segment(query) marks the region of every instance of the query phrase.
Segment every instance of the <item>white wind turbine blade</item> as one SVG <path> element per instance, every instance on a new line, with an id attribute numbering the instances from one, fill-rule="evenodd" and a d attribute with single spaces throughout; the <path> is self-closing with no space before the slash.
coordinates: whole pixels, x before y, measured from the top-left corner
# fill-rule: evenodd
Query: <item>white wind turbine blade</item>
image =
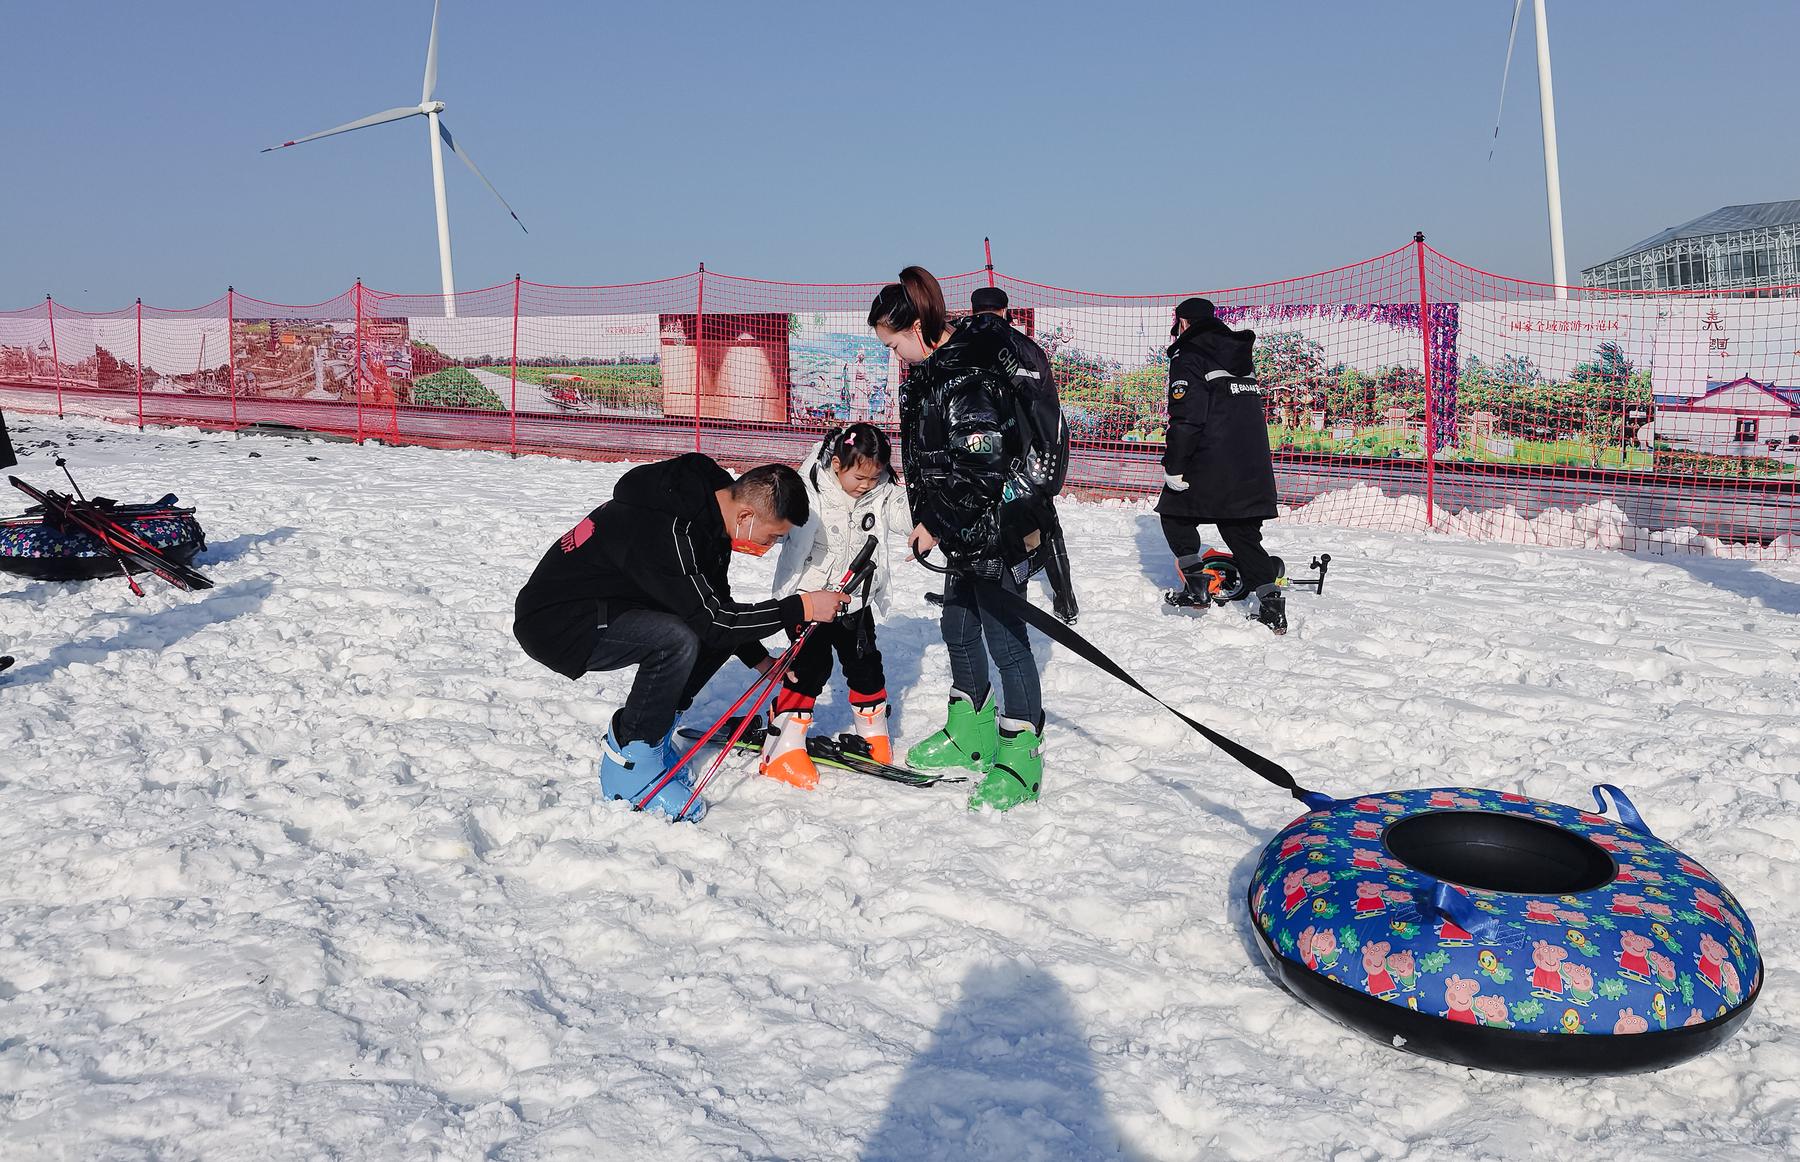
<path id="1" fill-rule="evenodd" d="M 428 103 L 432 101 L 437 81 L 438 65 L 438 21 L 439 7 L 438 0 L 434 0 L 434 9 L 422 90 L 422 103 Z"/>
<path id="2" fill-rule="evenodd" d="M 447 147 L 460 158 L 494 195 L 524 232 L 528 233 L 522 222 L 496 188 L 479 169 L 470 156 L 456 144 L 447 126 L 440 117 L 439 122 L 439 136 Z"/>
<path id="3" fill-rule="evenodd" d="M 1515 6 L 1509 31 L 1508 42 L 1497 110 L 1493 140 L 1496 144 L 1500 129 L 1511 59 L 1516 38 L 1516 32 L 1524 0 L 1515 0 Z M 1491 162 L 1495 145 L 1491 143 L 1488 161 Z"/>
<path id="4" fill-rule="evenodd" d="M 264 148 L 261 152 L 270 152 L 303 143 L 375 125 L 403 119 L 413 116 L 421 115 L 423 111 L 417 106 L 395 108 L 379 113 L 324 131 L 281 143 L 277 146 Z"/>

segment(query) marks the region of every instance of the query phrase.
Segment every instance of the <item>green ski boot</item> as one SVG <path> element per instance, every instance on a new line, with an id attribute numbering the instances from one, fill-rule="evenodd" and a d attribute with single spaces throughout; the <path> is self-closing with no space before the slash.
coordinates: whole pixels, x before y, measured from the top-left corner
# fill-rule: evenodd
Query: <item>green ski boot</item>
<path id="1" fill-rule="evenodd" d="M 947 721 L 944 727 L 915 745 L 906 754 L 906 764 L 913 769 L 965 768 L 982 772 L 990 770 L 999 746 L 996 712 L 991 693 L 979 711 L 971 698 L 954 688 L 949 702 Z"/>
<path id="2" fill-rule="evenodd" d="M 974 811 L 989 806 L 1000 812 L 1039 798 L 1043 772 L 1041 735 L 1027 726 L 1017 730 L 1003 729 L 999 731 L 998 753 L 991 771 L 970 798 L 969 808 Z"/>

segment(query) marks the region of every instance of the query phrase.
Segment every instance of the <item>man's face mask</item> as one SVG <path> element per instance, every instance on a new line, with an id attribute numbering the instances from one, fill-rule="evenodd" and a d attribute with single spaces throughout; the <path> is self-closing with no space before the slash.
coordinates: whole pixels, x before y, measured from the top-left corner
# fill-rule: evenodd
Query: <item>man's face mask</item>
<path id="1" fill-rule="evenodd" d="M 761 543 L 755 539 L 756 518 L 752 513 L 748 530 L 742 537 L 733 536 L 731 546 L 733 551 L 755 557 L 763 557 L 775 543 L 779 543 L 782 538 L 778 537 L 768 544 Z"/>

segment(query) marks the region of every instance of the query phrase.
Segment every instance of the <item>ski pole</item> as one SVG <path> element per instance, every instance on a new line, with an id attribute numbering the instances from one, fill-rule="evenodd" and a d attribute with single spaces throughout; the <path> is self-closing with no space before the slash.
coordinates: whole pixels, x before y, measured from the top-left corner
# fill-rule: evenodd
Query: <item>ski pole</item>
<path id="1" fill-rule="evenodd" d="M 741 718 L 739 729 L 725 745 L 725 753 L 742 737 L 743 729 L 753 715 L 758 712 L 768 697 L 767 691 L 758 695 L 759 690 L 766 684 L 773 688 L 772 676 L 781 674 L 791 662 L 804 638 L 804 634 L 793 642 L 768 671 L 757 675 L 743 694 L 704 732 L 696 739 L 680 757 L 634 804 L 634 809 L 643 810 L 654 797 L 663 790 L 692 759 L 703 748 L 737 715 Z M 752 711 L 740 716 L 738 711 L 754 697 Z"/>
<path id="2" fill-rule="evenodd" d="M 58 456 L 54 462 L 57 467 L 61 468 L 74 490 L 77 499 L 83 503 L 87 503 L 85 496 L 69 470 L 65 458 Z"/>
<path id="3" fill-rule="evenodd" d="M 690 761 L 726 724 L 768 679 L 768 674 L 757 675 L 742 695 L 703 733 L 698 737 L 680 757 L 642 797 L 634 803 L 634 809 L 642 810 Z M 779 666 L 789 661 L 795 651 L 796 641 L 769 672 L 774 673 Z"/>
<path id="4" fill-rule="evenodd" d="M 1316 576 L 1308 578 L 1290 578 L 1288 584 L 1295 587 L 1312 587 L 1322 595 L 1327 573 L 1332 557 L 1328 552 L 1313 557 L 1309 567 L 1316 571 Z"/>
<path id="5" fill-rule="evenodd" d="M 746 732 L 751 721 L 761 713 L 764 706 L 773 695 L 783 670 L 772 666 L 768 674 L 758 676 L 763 687 L 754 700 L 750 712 L 740 717 L 734 729 L 701 777 L 694 782 L 691 792 L 676 815 L 678 819 L 684 816 L 722 767 L 725 760 L 733 751 Z M 789 652 L 783 654 L 784 660 L 791 654 L 797 655 L 798 649 L 810 636 L 810 626 L 796 638 Z"/>
<path id="6" fill-rule="evenodd" d="M 757 696 L 750 713 L 743 716 L 727 742 L 692 791 L 676 817 L 683 817 L 722 766 L 725 759 L 734 749 L 746 730 L 751 718 L 761 713 L 762 707 L 773 694 L 792 660 L 796 658 L 819 623 L 813 622 L 804 626 L 779 663 L 762 676 L 767 685 Z M 839 592 L 852 591 L 872 567 L 873 555 L 878 545 L 878 539 L 871 534 L 832 590 Z"/>
<path id="7" fill-rule="evenodd" d="M 771 668 L 756 678 L 744 693 L 634 804 L 634 809 L 643 810 L 653 798 L 667 786 L 702 747 L 706 745 L 747 702 L 755 698 L 750 712 L 742 715 L 739 725 L 676 817 L 682 817 L 698 796 L 698 786 L 703 786 L 742 736 L 750 718 L 760 711 L 807 640 L 816 623 L 808 623 Z M 871 534 L 834 589 L 841 592 L 852 585 L 871 564 L 879 540 Z"/>

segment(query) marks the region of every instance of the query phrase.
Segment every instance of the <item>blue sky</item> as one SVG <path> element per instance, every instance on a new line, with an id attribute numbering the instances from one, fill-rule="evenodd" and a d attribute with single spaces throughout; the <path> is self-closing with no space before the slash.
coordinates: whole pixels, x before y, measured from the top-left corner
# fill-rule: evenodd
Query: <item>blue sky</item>
<path id="1" fill-rule="evenodd" d="M 885 279 L 909 261 L 948 271 L 979 266 L 982 235 L 994 237 L 996 265 L 1018 276 L 1091 290 L 1137 293 L 1235 285 L 1306 273 L 1391 249 L 1422 228 L 1437 248 L 1477 266 L 1533 279 L 1549 275 L 1529 3 L 1498 150 L 1487 160 L 1511 1 L 1148 3 L 619 3 L 445 0 L 439 93 L 450 126 L 532 230 L 523 236 L 455 158 L 446 158 L 459 287 L 525 277 L 551 283 L 635 282 L 694 268 L 823 282 Z M 27 306 L 48 291 L 75 308 L 198 304 L 233 284 L 256 297 L 298 303 L 328 298 L 358 276 L 385 290 L 435 291 L 437 270 L 425 122 L 414 119 L 263 156 L 258 148 L 418 99 L 430 0 L 329 0 L 285 5 L 188 0 L 8 5 L 0 91 L 5 259 L 0 265 L 0 306 Z M 1785 53 L 1800 25 L 1793 2 L 1550 2 L 1570 274 L 1657 230 L 1725 204 L 1800 196 Z"/>

